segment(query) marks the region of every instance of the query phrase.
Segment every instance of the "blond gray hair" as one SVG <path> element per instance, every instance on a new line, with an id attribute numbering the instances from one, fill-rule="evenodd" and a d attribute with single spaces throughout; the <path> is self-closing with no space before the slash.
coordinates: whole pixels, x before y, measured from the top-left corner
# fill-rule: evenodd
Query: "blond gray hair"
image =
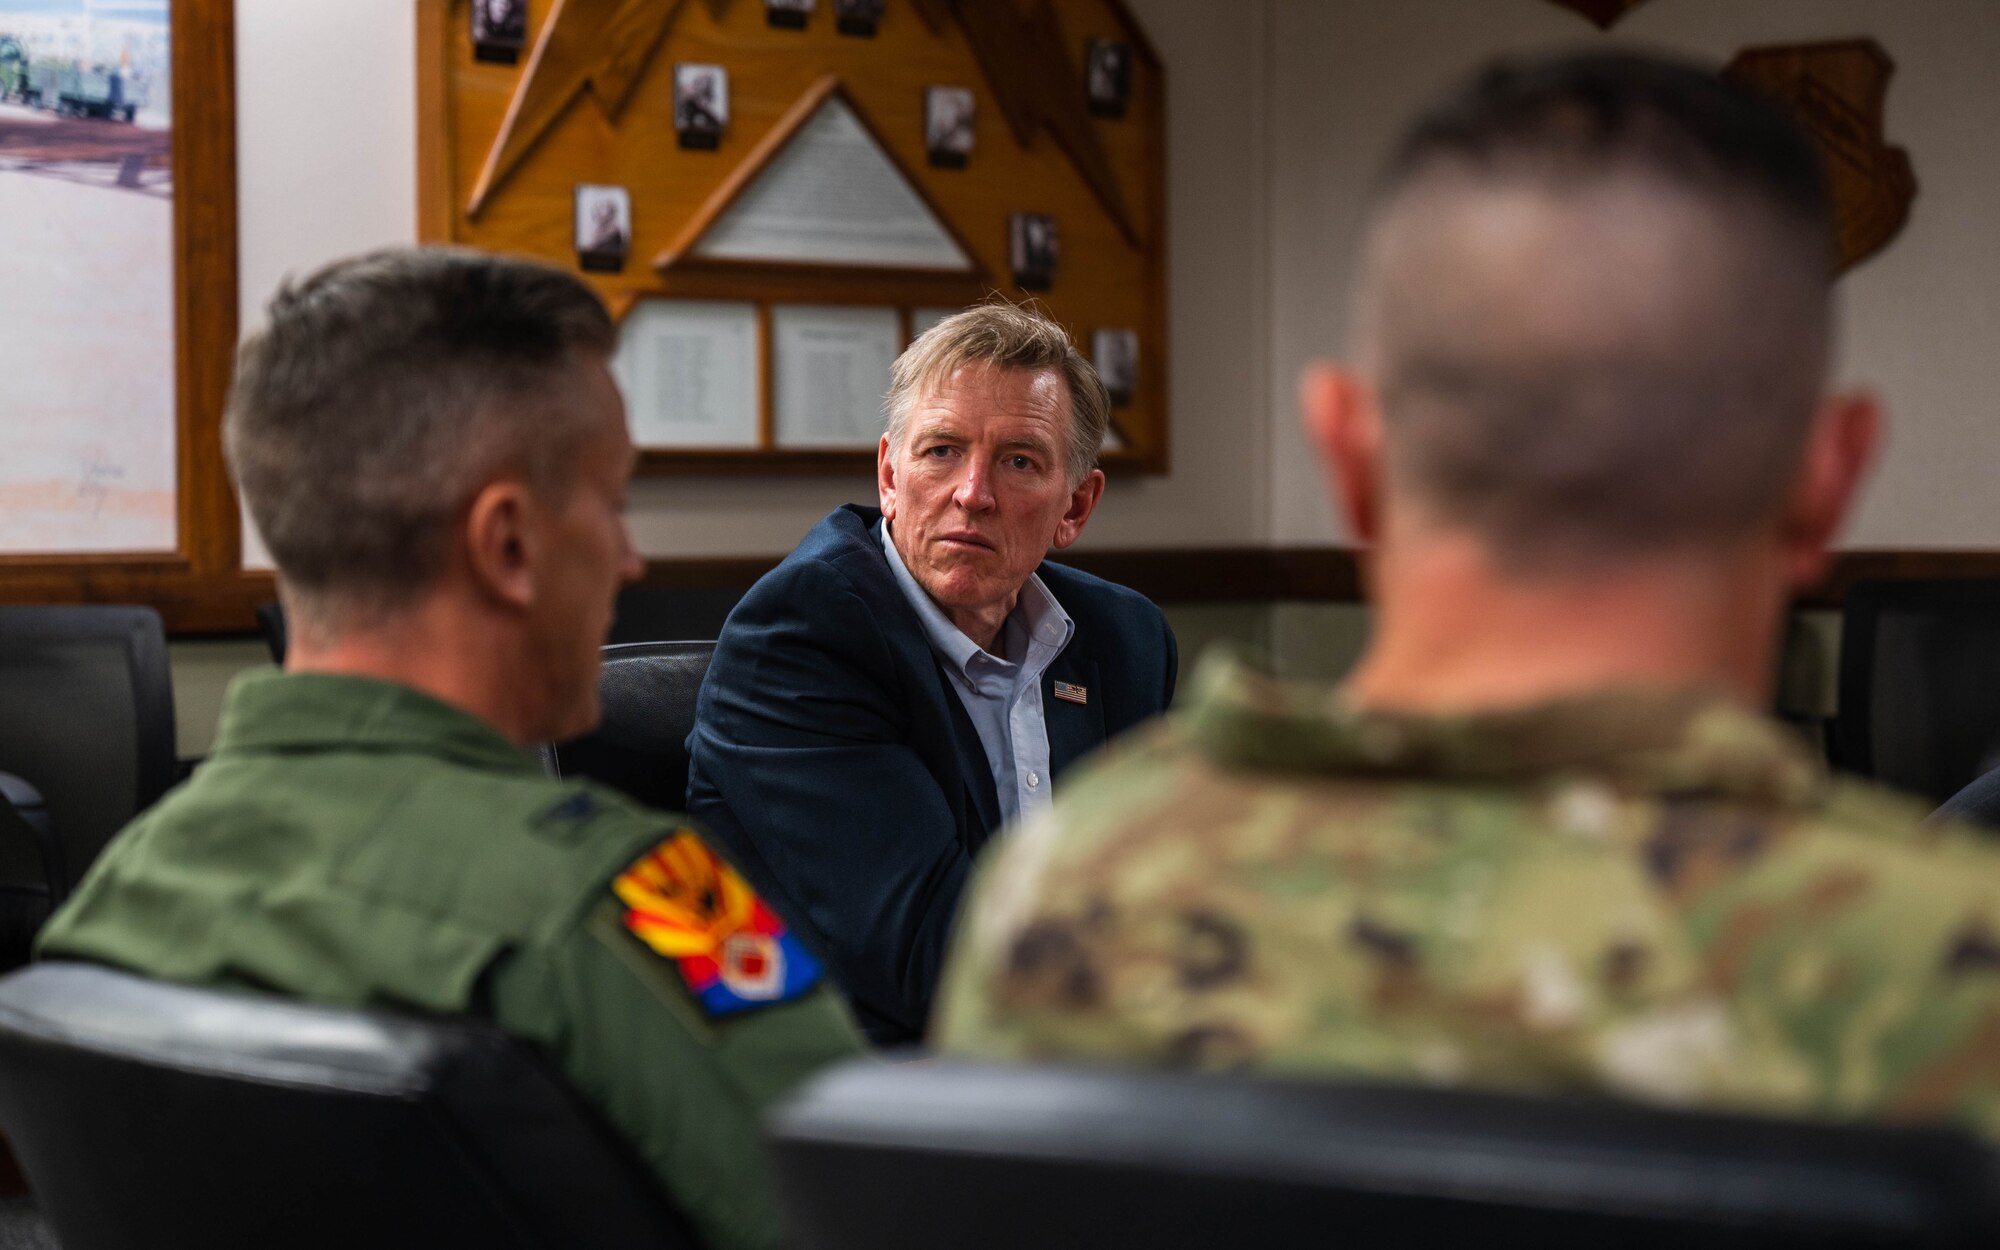
<path id="1" fill-rule="evenodd" d="M 1069 418 L 1064 459 L 1070 485 L 1074 487 L 1096 466 L 1108 426 L 1111 403 L 1106 389 L 1092 364 L 1078 352 L 1062 326 L 1031 308 L 996 300 L 976 305 L 943 320 L 918 337 L 895 362 L 885 406 L 890 447 L 902 447 L 910 413 L 920 397 L 935 390 L 961 368 L 980 365 L 1033 371 L 1054 370 L 1063 378 L 1068 398 Z"/>

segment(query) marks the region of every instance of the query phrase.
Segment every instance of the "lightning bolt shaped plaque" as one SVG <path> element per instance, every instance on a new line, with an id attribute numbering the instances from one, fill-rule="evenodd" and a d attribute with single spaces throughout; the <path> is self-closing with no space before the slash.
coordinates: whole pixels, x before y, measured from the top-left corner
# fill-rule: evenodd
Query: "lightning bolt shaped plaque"
<path id="1" fill-rule="evenodd" d="M 649 58 L 676 21 L 687 0 L 554 0 L 472 193 L 466 214 L 475 220 L 501 184 L 587 87 L 613 122 L 621 115 Z M 731 0 L 702 0 L 714 18 L 720 18 Z"/>

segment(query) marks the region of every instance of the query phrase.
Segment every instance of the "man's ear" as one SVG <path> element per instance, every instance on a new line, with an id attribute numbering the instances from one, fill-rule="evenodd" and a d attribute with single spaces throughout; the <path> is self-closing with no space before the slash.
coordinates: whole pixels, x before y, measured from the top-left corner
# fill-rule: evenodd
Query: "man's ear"
<path id="1" fill-rule="evenodd" d="M 878 491 L 879 505 L 885 519 L 894 519 L 896 499 L 895 466 L 889 435 L 883 434 L 878 445 Z"/>
<path id="2" fill-rule="evenodd" d="M 1834 395 L 1823 400 L 1814 416 L 1805 442 L 1800 467 L 1787 499 L 1779 536 L 1787 576 L 1792 586 L 1799 589 L 1815 582 L 1825 573 L 1830 546 L 1849 514 L 1881 444 L 1884 418 L 1878 401 L 1868 393 Z"/>
<path id="3" fill-rule="evenodd" d="M 468 511 L 463 530 L 472 580 L 482 593 L 509 606 L 525 610 L 535 602 L 539 509 L 525 482 L 501 478 L 490 482 L 477 493 Z"/>
<path id="4" fill-rule="evenodd" d="M 1301 379 L 1299 391 L 1303 427 L 1318 453 L 1342 517 L 1355 540 L 1372 544 L 1380 532 L 1382 430 L 1372 388 L 1354 371 L 1320 361 L 1308 367 Z"/>
<path id="5" fill-rule="evenodd" d="M 1066 548 L 1077 539 L 1102 496 L 1106 480 L 1101 469 L 1093 468 L 1071 493 L 1066 510 L 1059 523 L 1051 544 L 1056 549 Z"/>

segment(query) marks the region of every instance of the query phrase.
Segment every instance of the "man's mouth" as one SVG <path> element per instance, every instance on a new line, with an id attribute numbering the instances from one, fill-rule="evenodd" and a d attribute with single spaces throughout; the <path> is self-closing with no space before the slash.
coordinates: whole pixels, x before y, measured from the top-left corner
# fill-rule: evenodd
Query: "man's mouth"
<path id="1" fill-rule="evenodd" d="M 981 535 L 971 532 L 953 532 L 939 535 L 937 542 L 969 548 L 990 551 L 995 549 L 993 543 Z"/>

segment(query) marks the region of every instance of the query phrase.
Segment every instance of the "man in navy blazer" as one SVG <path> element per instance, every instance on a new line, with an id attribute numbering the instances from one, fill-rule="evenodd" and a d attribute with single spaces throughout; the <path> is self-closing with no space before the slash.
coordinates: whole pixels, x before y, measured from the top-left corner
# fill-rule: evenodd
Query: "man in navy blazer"
<path id="1" fill-rule="evenodd" d="M 1168 706 L 1179 665 L 1174 637 L 1157 607 L 1135 592 L 1043 559 L 1076 539 L 1104 490 L 1097 463 L 1110 405 L 1100 380 L 1054 322 L 1007 304 L 986 304 L 939 323 L 898 359 L 888 400 L 889 428 L 878 446 L 879 509 L 850 504 L 831 513 L 731 612 L 701 691 L 690 749 L 689 809 L 769 902 L 819 948 L 869 1036 L 885 1046 L 921 1038 L 948 932 L 975 855 L 1000 825 L 1044 811 L 1053 785 L 1077 758 Z"/>

